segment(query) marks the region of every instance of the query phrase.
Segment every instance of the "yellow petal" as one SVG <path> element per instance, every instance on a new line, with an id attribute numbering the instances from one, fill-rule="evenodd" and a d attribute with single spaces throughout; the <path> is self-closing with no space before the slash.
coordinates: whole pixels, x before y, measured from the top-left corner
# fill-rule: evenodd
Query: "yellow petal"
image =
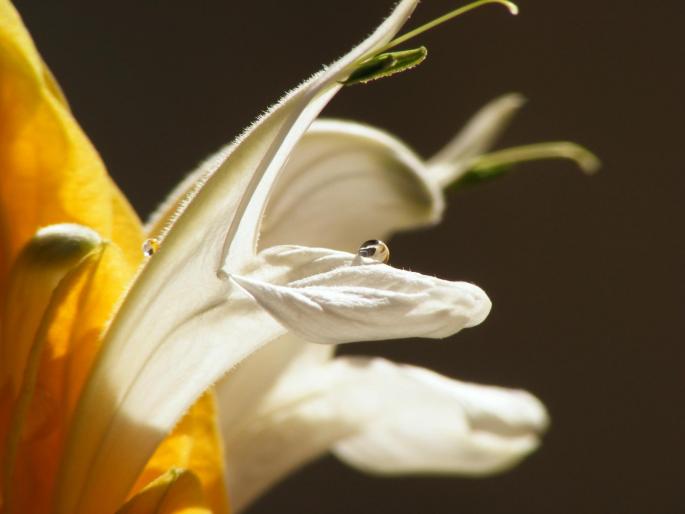
<path id="1" fill-rule="evenodd" d="M 3 389 L 2 408 L 4 420 L 0 428 L 0 449 L 4 512 L 30 512 L 29 508 L 44 502 L 46 497 L 41 486 L 50 476 L 44 466 L 55 460 L 54 452 L 41 452 L 37 460 L 32 458 L 33 443 L 53 438 L 65 416 L 65 405 L 43 383 L 47 376 L 40 372 L 44 360 L 57 336 L 55 328 L 64 324 L 65 310 L 73 315 L 73 302 L 68 302 L 74 292 L 82 290 L 82 283 L 91 279 L 101 258 L 104 244 L 96 233 L 78 225 L 64 224 L 49 227 L 38 232 L 22 252 L 11 272 L 3 319 L 2 378 Z M 62 373 L 62 381 L 69 376 Z"/>
<path id="2" fill-rule="evenodd" d="M 24 375 L 24 367 L 37 329 L 55 289 L 65 275 L 87 255 L 102 245 L 102 241 L 97 233 L 85 227 L 73 224 L 58 224 L 38 231 L 25 247 L 14 264 L 9 275 L 8 286 L 3 295 L 4 307 L 2 314 L 2 335 L 0 339 L 0 385 L 9 382 L 11 389 L 15 394 L 19 391 Z"/>
<path id="3" fill-rule="evenodd" d="M 49 423 L 50 431 L 49 436 L 45 436 L 32 442 L 30 458 L 26 458 L 29 467 L 33 470 L 47 499 L 52 501 L 59 463 L 62 456 L 68 430 L 78 398 L 99 348 L 103 329 L 110 318 L 124 288 L 132 276 L 134 269 L 128 265 L 124 253 L 114 243 L 110 243 L 105 249 L 96 269 L 91 274 L 83 276 L 64 303 L 49 335 L 49 346 L 44 350 L 39 370 L 35 401 L 39 402 L 44 399 L 45 419 L 49 420 L 50 408 L 57 411 Z"/>
<path id="4" fill-rule="evenodd" d="M 35 387 L 18 454 L 15 484 L 22 484 L 17 497 L 30 500 L 30 507 L 21 512 L 43 512 L 49 503 L 66 430 L 74 404 L 99 346 L 100 334 L 122 292 L 128 284 L 141 258 L 140 247 L 143 238 L 141 224 L 130 206 L 108 176 L 98 155 L 72 116 L 59 87 L 37 52 L 18 14 L 8 0 L 0 0 L 0 171 L 0 291 L 7 291 L 8 272 L 20 251 L 39 227 L 56 223 L 72 222 L 87 225 L 112 242 L 92 273 L 81 277 L 59 309 L 40 357 Z M 5 339 L 1 347 L 10 349 L 22 334 L 19 329 L 22 311 L 35 322 L 42 316 L 41 299 L 49 298 L 49 283 L 41 289 L 39 271 L 35 269 L 34 286 L 10 298 L 0 294 L 0 306 L 9 299 L 13 302 L 2 309 Z M 26 351 L 14 351 L 12 360 L 6 362 L 0 386 L 0 432 L 7 429 L 17 391 L 21 389 L 16 377 L 22 377 Z M 22 325 L 26 336 L 32 332 L 26 325 Z"/>
<path id="5" fill-rule="evenodd" d="M 211 509 L 216 514 L 228 514 L 229 510 L 226 492 L 223 479 L 224 474 L 223 447 L 217 423 L 216 401 L 214 393 L 211 389 L 197 401 L 168 437 L 160 445 L 139 478 L 134 490 L 135 491 L 171 467 L 176 466 L 192 470 L 201 482 Z"/>
<path id="6" fill-rule="evenodd" d="M 38 54 L 18 14 L 8 0 L 0 0 L 0 171 L 0 221 L 2 228 L 0 243 L 0 291 L 4 286 L 7 272 L 18 252 L 41 226 L 65 222 L 79 223 L 93 228 L 104 238 L 117 243 L 132 264 L 137 261 L 143 236 L 139 220 L 125 199 L 108 176 L 99 156 L 74 119 L 55 81 Z"/>
<path id="7" fill-rule="evenodd" d="M 17 465 L 12 480 L 16 507 L 15 512 L 47 512 L 52 499 L 57 471 L 75 404 L 98 348 L 102 329 L 109 318 L 123 287 L 129 281 L 132 271 L 115 243 L 109 243 L 95 263 L 70 279 L 69 287 L 61 294 L 38 358 L 34 363 L 35 382 L 26 420 L 23 427 L 15 461 Z M 27 311 L 26 305 L 33 305 L 29 300 L 28 304 L 13 302 L 6 304 L 7 320 L 21 319 L 13 312 Z M 12 406 L 17 393 L 8 381 L 10 394 L 5 393 L 3 411 L 7 411 L 7 403 Z M 30 297 L 36 298 L 42 295 L 34 281 L 32 290 L 22 290 Z M 22 334 L 15 325 L 9 327 L 8 333 Z M 19 389 L 25 390 L 26 371 Z M 17 347 L 27 347 L 22 343 Z M 19 359 L 10 357 L 13 362 Z"/>
<path id="8" fill-rule="evenodd" d="M 181 469 L 171 469 L 151 483 L 126 503 L 122 508 L 118 510 L 116 514 L 212 514 L 204 497 L 200 480 L 190 471 Z"/>

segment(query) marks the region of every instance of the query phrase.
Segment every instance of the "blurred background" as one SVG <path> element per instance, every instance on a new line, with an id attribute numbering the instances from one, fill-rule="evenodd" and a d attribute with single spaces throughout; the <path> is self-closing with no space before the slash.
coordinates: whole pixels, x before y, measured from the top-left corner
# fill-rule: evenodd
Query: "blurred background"
<path id="1" fill-rule="evenodd" d="M 324 114 L 361 120 L 394 132 L 425 157 L 439 149 L 481 105 L 500 94 L 516 90 L 530 99 L 498 147 L 549 140 L 570 139 L 591 148 L 604 162 L 600 175 L 585 177 L 568 161 L 525 164 L 519 172 L 479 187 L 450 194 L 445 222 L 431 230 L 399 235 L 391 243 L 393 264 L 446 278 L 471 280 L 489 292 L 495 307 L 486 323 L 442 342 L 418 341 L 348 345 L 344 351 L 380 355 L 425 366 L 464 380 L 529 389 L 547 404 L 553 423 L 541 449 L 514 471 L 491 478 L 369 478 L 326 457 L 287 479 L 256 504 L 249 512 L 538 513 L 679 513 L 685 511 L 682 464 L 685 457 L 683 402 L 685 353 L 682 334 L 685 245 L 683 241 L 685 44 L 682 34 L 685 4 L 678 0 L 644 2 L 577 0 L 572 2 L 520 0 L 521 14 L 514 18 L 495 5 L 467 15 L 418 39 L 429 48 L 429 60 L 413 71 L 365 86 L 343 89 Z M 228 142 L 283 93 L 361 40 L 388 13 L 393 0 L 259 1 L 185 1 L 53 2 L 16 0 L 16 4 L 69 99 L 75 114 L 101 153 L 112 175 L 145 218 L 176 182 L 212 151 Z M 414 27 L 460 5 L 452 0 L 424 0 L 407 27 Z"/>

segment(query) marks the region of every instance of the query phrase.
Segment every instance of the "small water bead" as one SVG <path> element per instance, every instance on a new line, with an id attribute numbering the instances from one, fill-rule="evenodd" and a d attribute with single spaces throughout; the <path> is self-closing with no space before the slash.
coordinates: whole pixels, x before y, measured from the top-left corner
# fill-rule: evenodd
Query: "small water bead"
<path id="1" fill-rule="evenodd" d="M 383 241 L 377 240 L 368 240 L 361 245 L 358 251 L 358 255 L 362 257 L 370 258 L 378 262 L 387 263 L 390 257 L 390 251 L 388 246 Z"/>
<path id="2" fill-rule="evenodd" d="M 154 238 L 151 238 L 146 240 L 143 244 L 142 249 L 145 256 L 148 257 L 152 256 L 159 248 L 160 244 L 158 240 Z"/>

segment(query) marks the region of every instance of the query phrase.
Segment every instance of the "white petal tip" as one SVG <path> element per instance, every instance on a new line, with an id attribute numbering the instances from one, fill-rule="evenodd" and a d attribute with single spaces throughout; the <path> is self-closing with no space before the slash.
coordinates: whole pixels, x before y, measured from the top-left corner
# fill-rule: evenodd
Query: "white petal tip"
<path id="1" fill-rule="evenodd" d="M 466 328 L 474 327 L 482 323 L 488 316 L 492 308 L 492 302 L 484 290 L 474 284 L 468 283 L 463 283 L 463 286 L 466 287 L 470 294 L 473 304 L 470 316 L 470 320 L 463 326 Z"/>

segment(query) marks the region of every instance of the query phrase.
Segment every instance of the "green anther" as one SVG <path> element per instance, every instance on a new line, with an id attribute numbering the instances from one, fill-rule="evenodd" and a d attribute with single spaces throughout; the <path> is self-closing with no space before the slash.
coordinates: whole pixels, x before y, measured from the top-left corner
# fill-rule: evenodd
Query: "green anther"
<path id="1" fill-rule="evenodd" d="M 427 48 L 422 46 L 418 48 L 402 51 L 381 53 L 373 57 L 362 62 L 342 84 L 349 85 L 364 83 L 399 73 L 412 68 L 424 61 L 427 55 Z"/>
<path id="2" fill-rule="evenodd" d="M 345 85 L 364 83 L 389 76 L 413 68 L 422 62 L 427 57 L 427 49 L 423 47 L 394 52 L 387 51 L 445 22 L 482 6 L 490 4 L 499 4 L 504 6 L 514 15 L 518 13 L 518 6 L 509 0 L 479 0 L 454 10 L 419 27 L 391 41 L 378 51 L 376 55 L 361 61 L 347 79 L 340 82 Z"/>

